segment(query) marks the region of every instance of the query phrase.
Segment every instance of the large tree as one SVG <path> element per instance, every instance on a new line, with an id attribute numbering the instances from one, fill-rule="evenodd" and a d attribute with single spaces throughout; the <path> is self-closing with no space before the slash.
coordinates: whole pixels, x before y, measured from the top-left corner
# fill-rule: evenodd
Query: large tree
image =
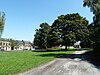
<path id="1" fill-rule="evenodd" d="M 5 13 L 4 12 L 0 12 L 0 39 L 2 34 L 2 33 L 4 29 L 5 21 Z"/>
<path id="2" fill-rule="evenodd" d="M 78 13 L 72 13 L 74 14 L 70 14 L 58 16 L 58 17 L 54 22 L 52 25 L 52 27 L 59 30 L 60 34 L 61 35 L 59 35 L 63 42 L 61 43 L 66 46 L 66 50 L 67 48 L 67 46 L 71 46 L 72 45 L 77 41 L 82 41 L 87 35 L 88 37 L 88 32 L 87 25 L 88 27 L 88 22 L 85 18 L 81 17 Z"/>
<path id="3" fill-rule="evenodd" d="M 50 27 L 47 23 L 44 23 L 40 24 L 40 29 L 37 29 L 36 32 L 34 40 L 34 42 L 33 42 L 35 46 L 38 46 L 38 48 L 42 48 L 46 49 L 48 45 L 47 43 L 47 39 L 48 33 L 50 29 Z"/>
<path id="4" fill-rule="evenodd" d="M 94 41 L 93 46 L 95 47 L 93 47 L 95 51 L 99 52 L 98 51 L 100 52 L 99 47 L 100 49 L 100 0 L 84 0 L 84 6 L 88 6 L 90 9 L 92 13 L 93 11 L 94 16 L 93 19 L 94 23 L 93 21 L 94 26 L 92 26 L 93 34 L 91 34 L 92 38 L 93 43 Z"/>

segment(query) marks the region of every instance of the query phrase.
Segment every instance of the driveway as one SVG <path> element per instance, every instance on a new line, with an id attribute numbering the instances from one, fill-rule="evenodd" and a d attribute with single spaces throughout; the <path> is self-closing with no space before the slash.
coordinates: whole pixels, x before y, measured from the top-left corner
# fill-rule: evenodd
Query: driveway
<path id="1" fill-rule="evenodd" d="M 73 58 L 57 58 L 54 60 L 44 65 L 42 65 L 38 67 L 22 73 L 16 74 L 19 75 L 100 75 L 100 71 L 96 68 L 95 67 L 95 66 L 86 61 L 81 60 L 83 59 L 80 54 L 82 54 L 86 52 L 85 50 L 81 51 L 75 51 L 73 54 L 77 55 L 76 58 L 72 59 Z"/>

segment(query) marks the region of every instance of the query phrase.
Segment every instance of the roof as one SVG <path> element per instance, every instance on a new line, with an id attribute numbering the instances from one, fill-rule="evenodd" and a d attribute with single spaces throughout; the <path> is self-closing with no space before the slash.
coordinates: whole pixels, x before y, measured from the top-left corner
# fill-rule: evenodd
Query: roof
<path id="1" fill-rule="evenodd" d="M 10 41 L 10 39 L 4 38 L 0 38 L 0 41 Z"/>
<path id="2" fill-rule="evenodd" d="M 16 40 L 18 44 L 23 44 L 23 41 L 19 40 Z"/>
<path id="3" fill-rule="evenodd" d="M 32 44 L 30 41 L 18 40 L 14 40 L 19 44 Z M 0 41 L 3 41 L 10 42 L 11 39 L 3 38 L 1 38 Z"/>
<path id="4" fill-rule="evenodd" d="M 31 42 L 29 41 L 19 40 L 15 40 L 20 44 L 31 44 Z"/>

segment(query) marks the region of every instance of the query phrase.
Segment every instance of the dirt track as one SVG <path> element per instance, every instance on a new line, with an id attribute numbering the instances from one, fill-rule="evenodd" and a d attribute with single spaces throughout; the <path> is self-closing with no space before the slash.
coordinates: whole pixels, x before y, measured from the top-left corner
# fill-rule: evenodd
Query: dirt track
<path id="1" fill-rule="evenodd" d="M 96 68 L 91 64 L 86 61 L 83 61 L 79 58 L 70 59 L 68 58 L 58 58 L 44 65 L 38 67 L 31 70 L 27 71 L 26 72 L 17 74 L 18 75 L 100 75 L 100 73 L 98 69 Z M 77 51 L 72 54 L 81 54 L 85 52 L 86 51 Z"/>

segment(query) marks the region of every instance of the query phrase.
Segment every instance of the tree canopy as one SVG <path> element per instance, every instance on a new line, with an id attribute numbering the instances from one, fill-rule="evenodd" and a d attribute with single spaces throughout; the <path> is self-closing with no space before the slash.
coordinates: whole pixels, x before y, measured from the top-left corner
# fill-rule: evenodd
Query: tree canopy
<path id="1" fill-rule="evenodd" d="M 50 27 L 47 23 L 44 23 L 40 24 L 40 26 L 41 28 L 36 30 L 35 39 L 34 37 L 34 42 L 33 42 L 35 46 L 38 46 L 40 48 L 45 48 L 46 50 L 47 46 L 47 37 Z"/>
<path id="2" fill-rule="evenodd" d="M 65 45 L 67 49 L 67 46 L 70 46 L 72 45 L 77 41 L 82 41 L 85 37 L 89 35 L 88 32 L 89 32 L 87 28 L 88 24 L 88 22 L 85 18 L 81 17 L 78 13 L 72 13 L 74 14 L 70 14 L 58 16 L 58 20 L 57 18 L 52 25 L 52 27 L 58 29 L 60 33 L 60 36 L 63 41 L 63 45 Z"/>
<path id="3" fill-rule="evenodd" d="M 91 12 L 93 12 L 94 15 L 93 20 L 93 26 L 91 26 L 92 32 L 90 35 L 92 38 L 91 39 L 93 42 L 93 46 L 94 50 L 98 52 L 99 51 L 100 53 L 100 50 L 97 50 L 100 48 L 99 44 L 100 46 L 100 0 L 84 0 L 84 6 L 88 6 L 90 8 Z"/>
<path id="4" fill-rule="evenodd" d="M 46 48 L 56 46 L 61 46 L 59 45 L 66 46 L 66 50 L 67 48 L 67 46 L 71 46 L 77 41 L 83 41 L 83 39 L 87 37 L 89 34 L 89 32 L 87 28 L 88 24 L 88 22 L 85 18 L 81 17 L 78 13 L 72 13 L 74 14 L 69 14 L 57 16 L 59 17 L 54 21 L 52 25 L 50 26 L 46 23 L 44 23 L 40 24 L 40 28 L 36 30 L 36 32 L 34 40 L 34 45 L 39 47 L 40 48 Z"/>
<path id="5" fill-rule="evenodd" d="M 60 34 L 58 30 L 54 28 L 51 27 L 48 33 L 47 39 L 48 47 L 50 48 L 55 46 L 59 46 L 61 42 L 60 35 L 59 37 Z"/>
<path id="6" fill-rule="evenodd" d="M 5 13 L 4 12 L 0 12 L 0 39 L 2 34 L 2 33 L 4 29 L 5 21 Z"/>

